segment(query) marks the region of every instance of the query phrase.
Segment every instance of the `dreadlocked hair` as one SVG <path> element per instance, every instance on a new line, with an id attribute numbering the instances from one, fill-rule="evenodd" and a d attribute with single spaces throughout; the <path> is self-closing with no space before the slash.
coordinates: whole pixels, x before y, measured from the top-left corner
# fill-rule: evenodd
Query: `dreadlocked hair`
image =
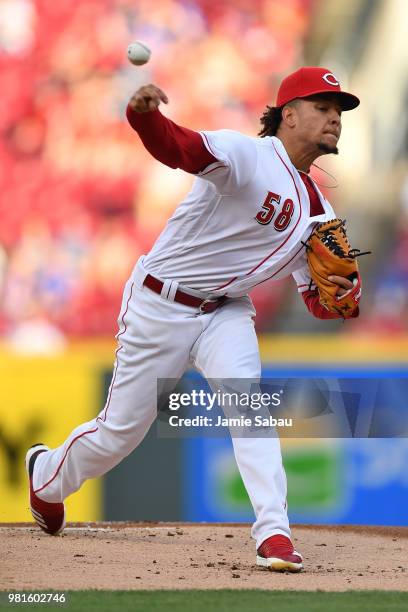
<path id="1" fill-rule="evenodd" d="M 260 137 L 275 136 L 282 120 L 282 107 L 274 107 L 266 106 L 266 109 L 261 117 L 260 122 L 263 126 L 261 130 L 258 134 Z"/>

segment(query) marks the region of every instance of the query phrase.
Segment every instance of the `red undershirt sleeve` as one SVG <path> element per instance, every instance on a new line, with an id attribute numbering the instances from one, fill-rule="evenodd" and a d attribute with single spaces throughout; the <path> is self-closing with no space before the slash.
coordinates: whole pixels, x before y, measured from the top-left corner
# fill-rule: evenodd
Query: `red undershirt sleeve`
<path id="1" fill-rule="evenodd" d="M 154 158 L 172 168 L 179 168 L 187 172 L 196 174 L 218 160 L 206 148 L 199 133 L 187 128 L 181 127 L 163 115 L 159 110 L 143 113 L 137 113 L 128 106 L 126 112 L 127 118 L 132 128 L 137 132 L 145 147 Z"/>
<path id="2" fill-rule="evenodd" d="M 316 318 L 323 319 L 342 319 L 341 315 L 334 313 L 330 312 L 320 304 L 317 290 L 303 291 L 301 295 L 308 309 Z M 355 318 L 359 316 L 359 309 L 358 306 L 350 316 L 350 318 Z"/>

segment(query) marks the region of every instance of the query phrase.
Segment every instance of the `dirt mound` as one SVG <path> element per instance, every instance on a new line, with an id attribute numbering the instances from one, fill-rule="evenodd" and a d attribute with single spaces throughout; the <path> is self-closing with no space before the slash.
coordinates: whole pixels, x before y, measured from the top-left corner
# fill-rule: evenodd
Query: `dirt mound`
<path id="1" fill-rule="evenodd" d="M 408 572 L 406 566 L 408 555 L 408 528 L 358 527 L 296 526 L 292 530 L 295 546 L 305 557 L 305 570 L 300 574 L 276 574 L 255 566 L 255 549 L 248 525 L 158 523 L 100 523 L 96 524 L 69 524 L 63 535 L 56 537 L 48 536 L 32 525 L 24 524 L 15 525 L 3 524 L 0 528 L 0 557 L 2 561 L 0 589 L 66 590 L 71 589 L 204 589 L 237 588 L 340 591 L 354 589 L 408 590 Z"/>

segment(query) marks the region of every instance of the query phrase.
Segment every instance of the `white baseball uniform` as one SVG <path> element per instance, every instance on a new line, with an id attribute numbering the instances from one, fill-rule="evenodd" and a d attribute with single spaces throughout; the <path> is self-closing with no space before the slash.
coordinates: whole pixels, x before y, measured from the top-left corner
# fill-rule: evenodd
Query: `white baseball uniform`
<path id="1" fill-rule="evenodd" d="M 267 279 L 277 280 L 293 274 L 300 291 L 309 286 L 310 280 L 303 243 L 316 223 L 336 217 L 328 201 L 318 192 L 325 213 L 311 218 L 309 196 L 301 177 L 291 162 L 281 141 L 277 137 L 252 138 L 233 131 L 201 132 L 204 144 L 217 160 L 198 174 L 190 192 L 176 210 L 150 252 L 138 261 L 125 288 L 119 321 L 118 346 L 112 381 L 105 407 L 95 419 L 76 428 L 61 446 L 39 455 L 36 461 L 33 482 L 35 493 L 44 501 L 59 502 L 79 488 L 84 480 L 104 474 L 132 451 L 142 440 L 157 415 L 156 388 L 157 378 L 180 378 L 188 367 L 194 367 L 209 379 L 235 378 L 260 379 L 261 364 L 253 320 L 255 312 L 247 291 Z M 237 464 L 257 517 L 252 532 L 258 546 L 270 536 L 276 534 L 290 535 L 286 506 L 286 483 L 278 437 L 233 437 L 233 445 Z M 201 315 L 198 310 L 174 301 L 177 289 L 198 297 L 228 296 L 226 302 L 213 312 Z M 160 296 L 143 284 L 148 274 L 164 282 Z"/>

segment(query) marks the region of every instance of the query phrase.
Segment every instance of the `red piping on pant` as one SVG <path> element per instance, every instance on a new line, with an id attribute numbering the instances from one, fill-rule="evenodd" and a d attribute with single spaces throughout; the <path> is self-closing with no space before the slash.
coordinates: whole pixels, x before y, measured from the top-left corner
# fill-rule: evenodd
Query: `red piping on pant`
<path id="1" fill-rule="evenodd" d="M 48 481 L 40 488 L 35 490 L 34 493 L 38 493 L 47 487 L 57 476 L 67 456 L 68 452 L 74 443 L 76 441 L 87 434 L 94 433 L 99 429 L 96 426 L 95 428 L 82 433 L 73 439 L 67 448 L 63 457 L 54 474 L 49 481 Z M 100 420 L 104 422 L 106 421 L 107 411 L 109 406 L 118 367 L 118 363 L 116 359 L 115 371 L 110 387 L 107 401 L 104 410 L 105 414 L 103 419 L 99 415 L 96 419 L 96 421 Z M 132 283 L 129 297 L 127 301 L 126 308 L 121 319 L 124 327 L 123 331 L 118 334 L 117 339 L 125 333 L 127 329 L 124 319 L 128 311 L 129 303 L 132 296 L 134 283 Z M 121 344 L 116 351 L 115 354 L 117 358 L 119 351 L 123 348 Z"/>
<path id="2" fill-rule="evenodd" d="M 116 351 L 115 355 L 116 357 L 116 363 L 114 375 L 110 387 L 108 397 L 104 410 L 105 415 L 102 417 L 98 416 L 96 420 L 102 420 L 104 423 L 106 420 L 107 412 L 109 407 L 113 388 L 116 377 L 118 366 L 117 356 L 119 351 L 123 348 L 121 344 Z M 134 283 L 132 283 L 129 298 L 128 298 L 125 311 L 122 317 L 122 323 L 124 327 L 123 331 L 117 335 L 118 341 L 120 337 L 127 331 L 127 327 L 125 323 L 124 318 L 127 314 L 130 300 L 132 296 L 133 291 Z"/>

